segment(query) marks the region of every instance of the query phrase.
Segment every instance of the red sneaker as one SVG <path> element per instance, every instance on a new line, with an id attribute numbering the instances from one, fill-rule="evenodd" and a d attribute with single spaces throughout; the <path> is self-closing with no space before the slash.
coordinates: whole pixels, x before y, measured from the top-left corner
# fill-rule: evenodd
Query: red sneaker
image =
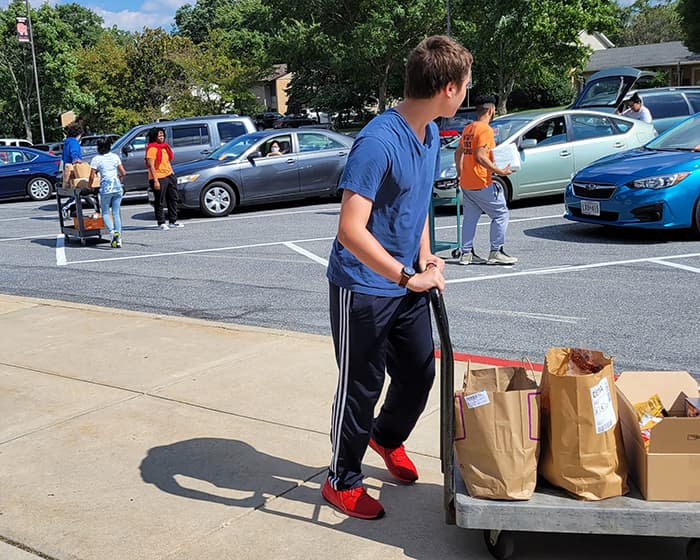
<path id="1" fill-rule="evenodd" d="M 322 489 L 322 495 L 325 500 L 342 512 L 350 516 L 362 519 L 377 519 L 383 517 L 385 513 L 383 507 L 379 501 L 373 498 L 366 492 L 365 488 L 361 486 L 346 490 L 334 490 L 327 478 Z"/>
<path id="2" fill-rule="evenodd" d="M 404 445 L 394 449 L 384 448 L 371 438 L 368 445 L 383 458 L 387 468 L 392 475 L 401 482 L 406 483 L 411 483 L 416 481 L 419 477 L 417 469 L 414 464 L 406 454 Z"/>

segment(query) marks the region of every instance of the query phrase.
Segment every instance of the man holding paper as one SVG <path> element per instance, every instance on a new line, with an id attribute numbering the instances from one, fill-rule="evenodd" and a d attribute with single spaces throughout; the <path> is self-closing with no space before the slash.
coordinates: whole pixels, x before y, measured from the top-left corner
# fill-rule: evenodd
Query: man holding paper
<path id="1" fill-rule="evenodd" d="M 509 213 L 502 187 L 492 180 L 492 174 L 507 176 L 513 172 L 509 164 L 501 168 L 495 165 L 493 155 L 495 144 L 494 132 L 489 124 L 495 113 L 495 99 L 491 96 L 480 96 L 475 101 L 477 119 L 464 128 L 460 142 L 455 152 L 455 164 L 463 196 L 463 209 L 462 242 L 460 264 L 514 265 L 518 259 L 508 255 L 504 251 L 505 235 L 509 218 Z M 490 251 L 488 260 L 478 256 L 473 249 L 473 243 L 476 232 L 477 224 L 482 212 L 491 217 L 490 234 Z"/>

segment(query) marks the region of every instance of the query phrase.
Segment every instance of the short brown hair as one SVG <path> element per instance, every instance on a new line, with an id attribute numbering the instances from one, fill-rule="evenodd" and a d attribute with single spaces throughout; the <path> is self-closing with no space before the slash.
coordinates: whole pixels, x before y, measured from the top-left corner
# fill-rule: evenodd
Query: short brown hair
<path id="1" fill-rule="evenodd" d="M 406 67 L 404 87 L 404 96 L 419 99 L 430 99 L 451 82 L 461 85 L 468 76 L 473 60 L 471 53 L 463 46 L 449 37 L 442 35 L 435 35 L 425 39 L 415 47 L 409 56 Z"/>

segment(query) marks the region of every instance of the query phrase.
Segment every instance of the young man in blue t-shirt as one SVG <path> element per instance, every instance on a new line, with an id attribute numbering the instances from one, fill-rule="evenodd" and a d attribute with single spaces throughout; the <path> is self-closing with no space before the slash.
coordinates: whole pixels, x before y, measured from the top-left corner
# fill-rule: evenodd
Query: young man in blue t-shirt
<path id="1" fill-rule="evenodd" d="M 443 261 L 430 252 L 428 213 L 433 183 L 439 171 L 439 134 L 434 118 L 453 116 L 463 101 L 470 78 L 472 56 L 465 48 L 446 36 L 433 36 L 421 42 L 410 54 L 405 72 L 404 101 L 371 121 L 356 137 L 340 182 L 343 193 L 337 236 L 333 244 L 328 269 L 331 326 L 339 370 L 339 380 L 332 411 L 332 459 L 322 493 L 327 501 L 350 516 L 366 519 L 383 517 L 384 507 L 367 493 L 362 485 L 361 462 L 368 445 L 382 456 L 391 474 L 401 482 L 411 483 L 418 479 L 417 469 L 405 453 L 403 443 L 410 434 L 426 404 L 435 373 L 428 291 L 433 287 L 444 290 Z M 379 415 L 374 419 L 374 410 L 383 386 L 385 369 L 392 381 Z"/>

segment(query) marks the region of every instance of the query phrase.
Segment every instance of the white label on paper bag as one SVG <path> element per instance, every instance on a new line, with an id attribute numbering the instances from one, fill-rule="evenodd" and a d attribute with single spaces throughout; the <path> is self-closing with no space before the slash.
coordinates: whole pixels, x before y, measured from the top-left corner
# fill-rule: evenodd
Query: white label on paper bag
<path id="1" fill-rule="evenodd" d="M 490 401 L 488 395 L 485 390 L 483 390 L 476 393 L 464 396 L 465 401 L 468 408 L 474 408 L 490 404 Z"/>
<path id="2" fill-rule="evenodd" d="M 594 416 L 597 434 L 605 432 L 609 430 L 615 426 L 617 419 L 614 408 L 609 385 L 607 378 L 603 378 L 599 383 L 590 389 Z"/>

